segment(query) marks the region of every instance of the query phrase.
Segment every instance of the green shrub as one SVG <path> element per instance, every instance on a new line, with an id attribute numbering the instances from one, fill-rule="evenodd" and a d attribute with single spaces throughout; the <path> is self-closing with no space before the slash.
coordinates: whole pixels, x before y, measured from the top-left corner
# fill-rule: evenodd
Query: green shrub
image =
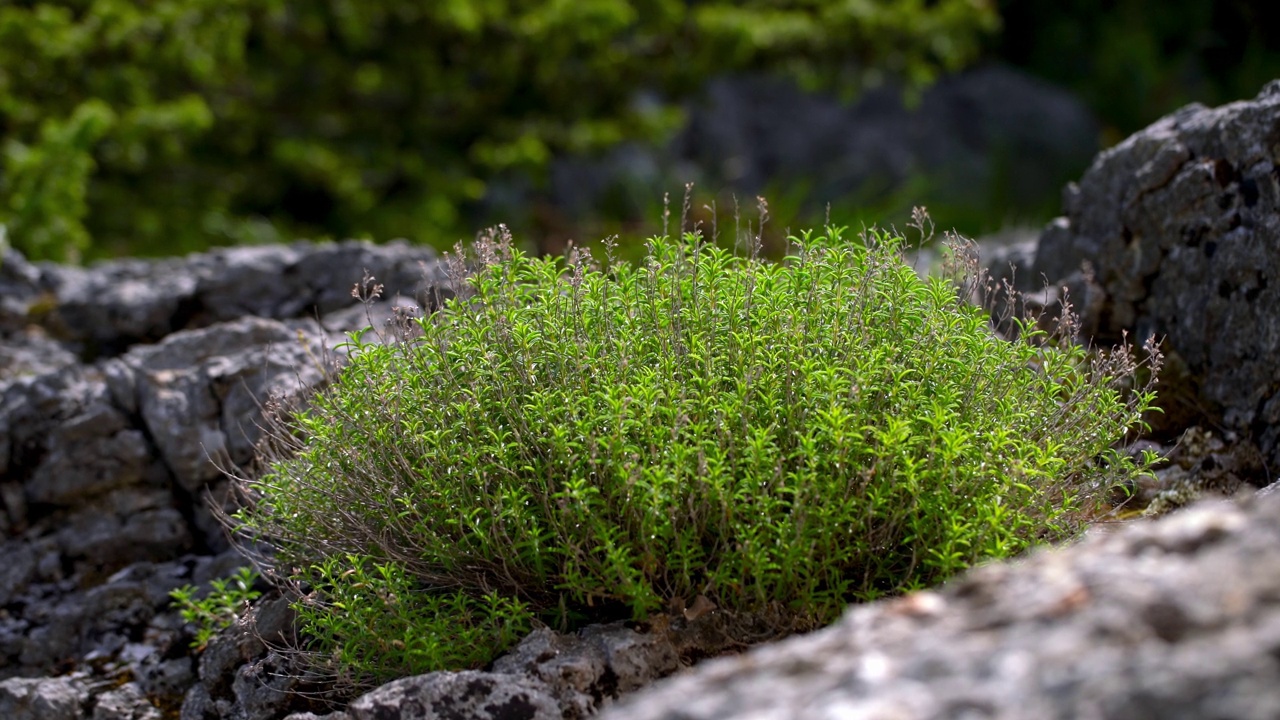
<path id="1" fill-rule="evenodd" d="M 832 228 L 800 236 L 783 265 L 736 255 L 691 235 L 651 240 L 645 262 L 598 267 L 587 255 L 535 260 L 512 248 L 506 231 L 478 243 L 469 294 L 380 343 L 353 338 L 348 366 L 279 437 L 286 445 L 266 475 L 244 487 L 252 501 L 237 514 L 238 532 L 276 547 L 276 571 L 307 592 L 298 606 L 318 660 L 357 684 L 441 668 L 482 665 L 536 623 L 622 615 L 641 619 L 702 594 L 728 616 L 766 616 L 794 631 L 830 621 L 849 603 L 931 585 L 983 559 L 1009 557 L 1038 542 L 1070 537 L 1090 517 L 1096 499 L 1149 463 L 1113 449 L 1151 405 L 1150 385 L 1133 382 L 1137 365 L 1127 348 L 1094 356 L 1028 325 L 1016 343 L 995 336 L 983 311 L 962 301 L 954 278 L 922 280 L 901 260 L 902 239 L 874 230 L 857 242 Z"/>

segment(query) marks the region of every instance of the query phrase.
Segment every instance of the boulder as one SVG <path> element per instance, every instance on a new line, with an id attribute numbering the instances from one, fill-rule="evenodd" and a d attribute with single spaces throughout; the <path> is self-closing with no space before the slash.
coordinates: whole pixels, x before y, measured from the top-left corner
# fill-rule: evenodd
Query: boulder
<path id="1" fill-rule="evenodd" d="M 1210 109 L 1195 103 L 1163 118 L 1098 156 L 1082 178 L 1064 191 L 1065 216 L 1053 221 L 1040 236 L 1034 269 L 1058 285 L 1070 287 L 1076 308 L 1082 312 L 1085 333 L 1101 344 L 1115 343 L 1128 331 L 1130 338 L 1164 337 L 1169 361 L 1159 390 L 1166 413 L 1151 420 L 1175 433 L 1195 423 L 1235 433 L 1259 445 L 1270 468 L 1280 468 L 1280 368 L 1274 360 L 1280 350 L 1280 284 L 1280 81 L 1273 81 L 1254 99 Z M 1256 485 L 1267 484 L 1264 472 L 1252 480 Z"/>
<path id="2" fill-rule="evenodd" d="M 1023 561 L 983 566 L 938 589 L 853 608 L 834 626 L 733 657 L 713 660 L 629 697 L 602 714 L 603 720 L 767 720 L 786 718 L 891 718 L 902 720 L 957 718 L 1225 718 L 1248 720 L 1280 717 L 1280 496 L 1258 500 L 1202 504 L 1157 521 L 1138 521 L 1118 531 L 1097 531 L 1075 546 L 1037 553 Z"/>

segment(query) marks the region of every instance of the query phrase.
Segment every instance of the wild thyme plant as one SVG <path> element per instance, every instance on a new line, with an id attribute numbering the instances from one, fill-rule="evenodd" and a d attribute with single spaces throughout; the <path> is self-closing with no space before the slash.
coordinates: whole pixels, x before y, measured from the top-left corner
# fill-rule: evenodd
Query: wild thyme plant
<path id="1" fill-rule="evenodd" d="M 1027 325 L 1016 343 L 994 335 L 985 312 L 963 301 L 954 279 L 921 279 L 901 260 L 902 239 L 876 230 L 850 240 L 839 227 L 793 237 L 794 251 L 781 265 L 735 255 L 691 235 L 650 240 L 645 263 L 598 266 L 580 251 L 563 258 L 534 259 L 513 248 L 505 232 L 477 244 L 467 298 L 414 322 L 414 331 L 383 343 L 352 338 L 349 362 L 333 385 L 291 422 L 286 446 L 264 477 L 245 484 L 250 502 L 237 516 L 238 530 L 274 545 L 276 572 L 304 592 L 298 607 L 318 662 L 358 685 L 436 669 L 483 665 L 534 625 L 618 611 L 639 619 L 702 595 L 728 616 L 758 614 L 799 630 L 833 620 L 848 603 L 932 585 L 983 559 L 1009 557 L 1037 542 L 1065 538 L 1079 530 L 1098 498 L 1145 466 L 1115 448 L 1152 404 L 1151 386 L 1134 381 L 1137 364 L 1127 347 L 1094 355 Z"/>

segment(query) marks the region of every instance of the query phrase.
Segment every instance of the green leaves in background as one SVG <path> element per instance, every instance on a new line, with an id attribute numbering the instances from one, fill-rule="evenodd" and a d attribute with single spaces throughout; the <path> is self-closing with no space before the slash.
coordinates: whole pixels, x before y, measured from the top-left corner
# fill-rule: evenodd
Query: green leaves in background
<path id="1" fill-rule="evenodd" d="M 15 247 L 32 257 L 68 260 L 118 254 L 173 254 L 219 244 L 273 241 L 301 236 L 403 236 L 448 246 L 472 223 L 466 213 L 498 177 L 523 177 L 537 184 L 549 158 L 560 152 L 591 152 L 628 138 L 657 138 L 679 125 L 672 103 L 696 90 L 713 73 L 765 69 L 790 73 L 809 84 L 850 91 L 890 75 L 924 83 L 975 58 L 981 35 L 998 22 L 990 4 L 971 0 L 826 2 L 810 0 L 707 2 L 676 0 L 325 0 L 317 3 L 292 0 L 53 0 L 0 6 L 0 139 L 3 143 L 0 216 Z M 658 102 L 638 102 L 642 90 Z"/>
<path id="2" fill-rule="evenodd" d="M 1245 0 L 1171 0 L 1157 4 L 1140 0 L 1064 0 L 1050 3 L 1039 0 L 998 0 L 999 10 L 1006 27 L 995 50 L 1001 58 L 1078 93 L 1106 123 L 1108 140 L 1113 144 L 1167 113 L 1195 100 L 1211 106 L 1253 97 L 1265 83 L 1280 76 L 1280 36 L 1273 31 L 1280 23 L 1280 4 Z"/>

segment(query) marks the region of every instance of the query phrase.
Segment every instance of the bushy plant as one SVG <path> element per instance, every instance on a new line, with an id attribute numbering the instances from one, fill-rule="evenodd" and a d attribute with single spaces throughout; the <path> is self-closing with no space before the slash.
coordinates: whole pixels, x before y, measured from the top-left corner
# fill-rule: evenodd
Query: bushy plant
<path id="1" fill-rule="evenodd" d="M 513 248 L 505 232 L 478 243 L 467 293 L 381 342 L 357 334 L 341 376 L 288 425 L 271 471 L 243 486 L 250 501 L 236 516 L 237 532 L 274 545 L 276 573 L 304 593 L 297 605 L 318 661 L 352 682 L 371 682 L 440 668 L 482 665 L 537 622 L 556 623 L 620 613 L 640 620 L 703 595 L 725 615 L 766 617 L 792 631 L 831 621 L 849 603 L 931 585 L 983 559 L 1009 557 L 1034 543 L 1070 537 L 1087 520 L 1097 497 L 1144 469 L 1144 463 L 1114 449 L 1154 399 L 1149 384 L 1134 383 L 1136 363 L 1127 347 L 1095 355 L 1028 325 L 1016 342 L 1000 338 L 954 278 L 921 280 L 902 260 L 903 239 L 874 229 L 855 241 L 838 228 L 802 233 L 781 265 L 727 251 L 693 234 L 652 239 L 643 263 L 598 265 L 586 254 L 536 260 Z"/>

